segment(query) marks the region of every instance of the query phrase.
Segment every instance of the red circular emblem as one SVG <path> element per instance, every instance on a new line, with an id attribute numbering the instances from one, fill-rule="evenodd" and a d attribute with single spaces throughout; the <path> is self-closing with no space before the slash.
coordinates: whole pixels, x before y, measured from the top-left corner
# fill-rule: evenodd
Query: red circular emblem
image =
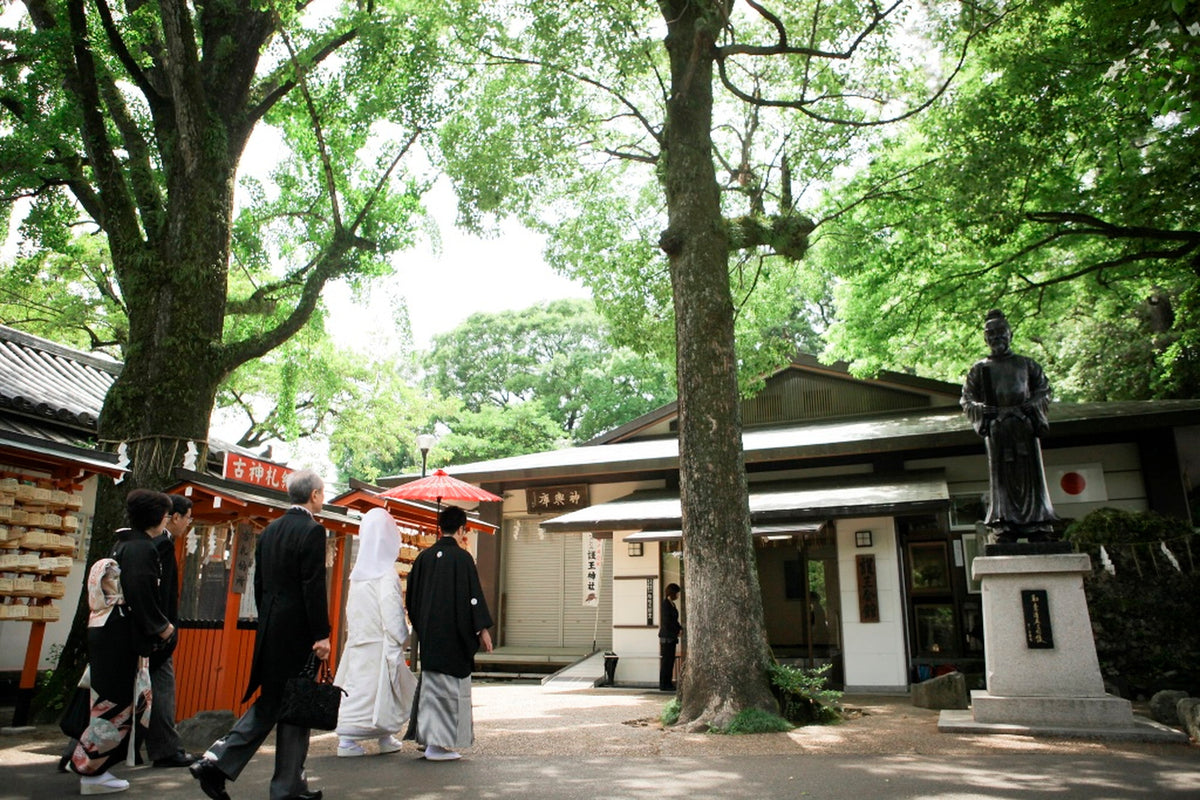
<path id="1" fill-rule="evenodd" d="M 1083 475 L 1077 472 L 1067 472 L 1062 477 L 1060 481 L 1060 485 L 1063 491 L 1069 495 L 1079 495 L 1086 489 L 1086 480 Z"/>

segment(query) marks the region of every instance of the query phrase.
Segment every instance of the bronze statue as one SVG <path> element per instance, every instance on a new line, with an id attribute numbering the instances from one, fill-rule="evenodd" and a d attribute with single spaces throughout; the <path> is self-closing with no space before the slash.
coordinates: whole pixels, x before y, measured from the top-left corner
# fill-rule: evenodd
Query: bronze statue
<path id="1" fill-rule="evenodd" d="M 1030 358 L 1013 353 L 1010 348 L 1012 333 L 1007 320 L 999 310 L 988 311 L 984 335 L 992 354 L 971 366 L 963 387 L 961 405 L 977 433 L 986 439 L 990 480 L 988 510 L 985 522 L 991 532 L 991 542 L 1001 544 L 1012 543 L 1023 538 L 1031 542 L 1054 541 L 1053 523 L 1057 520 L 1047 491 L 1039 439 L 1048 429 L 1047 413 L 1051 393 L 1049 384 L 1040 365 Z"/>

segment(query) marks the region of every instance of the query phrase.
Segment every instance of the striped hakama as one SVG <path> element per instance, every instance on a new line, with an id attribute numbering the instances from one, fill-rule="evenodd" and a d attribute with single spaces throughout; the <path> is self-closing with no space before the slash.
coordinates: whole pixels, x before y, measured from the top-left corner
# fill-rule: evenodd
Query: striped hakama
<path id="1" fill-rule="evenodd" d="M 457 678 L 447 674 L 429 671 L 422 671 L 413 703 L 413 710 L 409 728 L 404 738 L 417 741 L 420 745 L 434 745 L 451 750 L 472 746 L 474 742 L 471 697 L 471 677 Z"/>

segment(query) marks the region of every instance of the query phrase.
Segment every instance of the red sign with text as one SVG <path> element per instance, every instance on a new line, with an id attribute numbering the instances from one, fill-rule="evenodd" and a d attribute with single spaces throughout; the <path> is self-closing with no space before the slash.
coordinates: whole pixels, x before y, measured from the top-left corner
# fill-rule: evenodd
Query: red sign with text
<path id="1" fill-rule="evenodd" d="M 246 456 L 227 452 L 225 456 L 224 469 L 224 478 L 280 491 L 286 491 L 285 477 L 293 471 L 285 467 Z"/>

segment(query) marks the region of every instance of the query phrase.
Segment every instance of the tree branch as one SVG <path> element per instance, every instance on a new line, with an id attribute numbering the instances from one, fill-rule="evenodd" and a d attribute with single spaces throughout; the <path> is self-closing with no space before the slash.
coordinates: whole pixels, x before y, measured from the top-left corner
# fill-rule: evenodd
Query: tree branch
<path id="1" fill-rule="evenodd" d="M 109 41 L 118 59 L 126 71 L 153 108 L 165 100 L 156 90 L 129 51 L 115 24 L 109 7 L 106 0 L 93 0 Z"/>
<path id="2" fill-rule="evenodd" d="M 245 135 L 284 97 L 296 86 L 296 67 L 290 62 L 287 67 L 281 66 L 261 84 L 258 91 L 262 96 L 260 100 L 247 110 L 244 119 Z M 321 63 L 342 47 L 357 37 L 358 33 L 357 28 L 353 28 L 325 42 L 314 44 L 311 52 L 305 51 L 300 54 L 301 60 L 313 67 Z"/>
<path id="3" fill-rule="evenodd" d="M 507 56 L 490 52 L 476 46 L 477 51 L 501 64 L 533 66 L 550 70 L 596 88 L 612 96 L 622 105 L 628 109 L 630 113 L 659 145 L 663 144 L 661 133 L 629 98 L 614 88 L 594 79 L 560 66 L 535 59 L 515 56 Z M 485 62 L 484 66 L 491 66 Z"/>
<path id="4" fill-rule="evenodd" d="M 799 55 L 830 60 L 849 60 L 854 56 L 863 41 L 875 31 L 882 22 L 903 4 L 904 0 L 896 0 L 892 6 L 883 11 L 876 11 L 868 24 L 858 35 L 847 49 L 840 51 L 830 51 L 807 47 L 796 47 L 788 45 L 786 29 L 780 19 L 757 3 L 747 0 L 748 4 L 774 26 L 777 32 L 777 41 L 775 45 L 759 46 L 731 44 L 717 48 L 718 60 L 731 55 L 748 55 L 758 57 L 780 55 Z M 819 14 L 819 9 L 814 15 Z"/>
<path id="5" fill-rule="evenodd" d="M 786 55 L 804 55 L 810 59 L 844 60 L 852 57 L 859 46 L 899 4 L 900 0 L 883 12 L 877 13 L 847 50 L 838 52 L 815 50 L 808 48 L 783 47 L 779 44 L 764 47 L 735 45 L 726 45 L 716 49 L 716 60 L 718 74 L 722 84 L 729 92 L 742 101 L 753 105 L 796 110 L 816 121 L 828 124 L 856 127 L 869 127 L 895 123 L 919 114 L 943 96 L 962 69 L 971 43 L 1004 16 L 1003 13 L 990 22 L 969 33 L 963 43 L 954 68 L 933 94 L 919 105 L 893 117 L 871 120 L 831 117 L 814 111 L 809 107 L 825 97 L 784 100 L 766 99 L 743 91 L 729 77 L 726 60 L 733 55 L 767 56 Z"/>
<path id="6" fill-rule="evenodd" d="M 306 73 L 298 59 L 290 38 L 286 32 L 281 30 L 282 38 L 292 63 L 300 91 L 309 114 L 310 123 L 317 142 L 318 152 L 330 204 L 334 230 L 340 232 L 343 228 L 337 188 L 329 151 L 325 138 L 320 118 L 308 87 Z"/>
<path id="7" fill-rule="evenodd" d="M 130 242 L 141 240 L 135 210 L 122 175 L 120 162 L 116 157 L 107 138 L 95 60 L 90 48 L 83 0 L 66 0 L 66 5 L 75 69 L 66 82 L 79 98 L 81 106 L 81 133 L 99 192 L 95 199 L 96 218 L 106 229 Z"/>
<path id="8" fill-rule="evenodd" d="M 784 214 L 780 215 L 748 215 L 728 220 L 726 224 L 731 251 L 751 249 L 762 246 L 768 247 L 775 253 L 798 261 L 802 259 L 808 247 L 808 238 L 815 226 L 812 220 L 799 214 Z"/>
<path id="9" fill-rule="evenodd" d="M 204 131 L 207 121 L 208 112 L 196 48 L 195 30 L 185 0 L 159 0 L 161 18 L 166 52 L 163 61 L 163 67 L 170 90 L 175 129 L 177 136 L 177 158 L 186 176 L 192 176 L 204 166 Z"/>

